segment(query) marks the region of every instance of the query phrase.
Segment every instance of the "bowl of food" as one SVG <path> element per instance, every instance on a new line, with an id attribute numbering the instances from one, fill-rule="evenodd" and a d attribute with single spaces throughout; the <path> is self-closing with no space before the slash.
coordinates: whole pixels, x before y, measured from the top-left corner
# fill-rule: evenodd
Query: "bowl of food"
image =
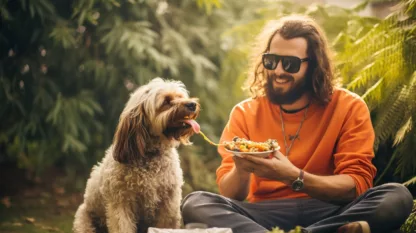
<path id="1" fill-rule="evenodd" d="M 280 147 L 276 140 L 272 139 L 269 139 L 263 142 L 256 142 L 248 140 L 244 138 L 234 137 L 232 141 L 227 141 L 222 143 L 224 146 L 226 151 L 227 151 L 234 154 L 234 155 L 239 156 L 243 154 L 247 154 L 259 157 L 267 157 L 272 153 L 280 149 Z"/>

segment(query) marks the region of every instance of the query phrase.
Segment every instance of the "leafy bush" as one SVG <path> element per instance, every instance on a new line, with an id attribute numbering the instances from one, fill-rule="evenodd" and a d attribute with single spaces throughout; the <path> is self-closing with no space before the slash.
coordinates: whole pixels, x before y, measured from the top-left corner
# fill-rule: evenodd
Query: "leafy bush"
<path id="1" fill-rule="evenodd" d="M 73 173 L 90 170 L 91 165 L 101 159 L 106 149 L 111 143 L 119 115 L 132 90 L 155 77 L 181 80 L 189 88 L 191 96 L 200 97 L 202 108 L 200 119 L 202 129 L 208 136 L 218 135 L 225 121 L 219 112 L 226 111 L 216 98 L 221 90 L 218 83 L 219 60 L 224 51 L 218 46 L 220 29 L 227 26 L 224 22 L 224 17 L 213 12 L 218 5 L 219 1 L 155 1 L 131 0 L 127 1 L 111 0 L 89 0 L 35 1 L 21 0 L 19 1 L 1 1 L 0 6 L 2 25 L 0 33 L 1 60 L 0 71 L 0 162 L 15 162 L 20 167 L 37 174 L 53 165 L 58 165 Z M 203 145 L 198 145 L 197 155 L 184 154 L 185 160 L 188 155 L 198 157 L 201 161 L 216 157 L 215 148 L 198 142 Z M 205 171 L 204 161 L 194 171 Z M 195 176 L 205 176 L 205 174 L 192 174 Z M 205 184 L 213 188 L 213 183 Z M 196 142 L 201 139 L 195 137 Z"/>
<path id="2" fill-rule="evenodd" d="M 416 232 L 416 200 L 414 200 L 414 203 L 411 214 L 410 215 L 407 219 L 405 223 L 401 226 L 400 230 L 405 233 L 411 233 Z"/>

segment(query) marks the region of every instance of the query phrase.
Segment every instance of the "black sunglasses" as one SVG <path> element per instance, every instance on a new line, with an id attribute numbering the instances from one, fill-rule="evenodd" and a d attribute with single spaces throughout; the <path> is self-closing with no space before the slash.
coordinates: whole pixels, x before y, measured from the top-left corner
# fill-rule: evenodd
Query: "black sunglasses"
<path id="1" fill-rule="evenodd" d="M 299 57 L 291 56 L 283 56 L 275 54 L 268 53 L 264 53 L 262 57 L 262 61 L 264 68 L 268 70 L 275 70 L 280 60 L 282 63 L 283 70 L 289 73 L 297 73 L 299 70 L 302 62 L 309 61 L 309 58 L 305 58 L 301 59 Z"/>

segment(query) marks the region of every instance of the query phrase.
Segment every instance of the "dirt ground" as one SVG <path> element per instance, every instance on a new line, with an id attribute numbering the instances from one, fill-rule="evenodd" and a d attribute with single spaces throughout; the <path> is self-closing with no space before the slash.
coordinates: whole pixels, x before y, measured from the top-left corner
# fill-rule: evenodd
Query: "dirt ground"
<path id="1" fill-rule="evenodd" d="M 81 174 L 76 173 L 76 177 L 70 177 L 59 169 L 52 169 L 46 172 L 40 177 L 34 178 L 32 174 L 28 174 L 24 171 L 15 168 L 15 166 L 0 165 L 0 233 L 15 233 L 19 232 L 32 233 L 51 232 L 68 233 L 72 232 L 72 225 L 75 212 L 83 199 L 83 192 L 89 173 Z M 415 232 L 416 226 L 416 199 L 412 216 L 408 220 L 408 225 L 403 232 Z"/>
<path id="2" fill-rule="evenodd" d="M 21 170 L 0 166 L 0 232 L 10 233 L 21 232 L 35 233 L 46 232 L 71 232 L 74 213 L 79 205 L 82 201 L 82 188 L 76 188 L 73 181 L 71 182 L 57 169 L 47 172 L 40 178 L 35 178 Z"/>

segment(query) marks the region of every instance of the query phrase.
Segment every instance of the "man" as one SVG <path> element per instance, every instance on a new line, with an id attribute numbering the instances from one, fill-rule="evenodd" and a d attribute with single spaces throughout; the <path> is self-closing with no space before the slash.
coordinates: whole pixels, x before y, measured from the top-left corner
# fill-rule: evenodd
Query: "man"
<path id="1" fill-rule="evenodd" d="M 274 227 L 278 227 L 287 231 L 301 225 L 304 232 L 390 232 L 400 227 L 411 212 L 413 202 L 410 192 L 401 184 L 387 184 L 373 187 L 373 180 L 377 169 L 372 165 L 373 154 L 374 131 L 371 123 L 369 111 L 365 103 L 358 95 L 336 86 L 327 40 L 318 25 L 310 18 L 299 16 L 288 16 L 276 22 L 271 22 L 258 37 L 257 46 L 252 61 L 251 72 L 247 84 L 253 97 L 236 105 L 231 112 L 229 121 L 222 134 L 221 141 L 230 141 L 236 136 L 259 142 L 269 139 L 276 139 L 282 148 L 270 158 L 261 158 L 248 155 L 238 157 L 226 152 L 222 146 L 218 149 L 223 161 L 217 171 L 217 181 L 221 195 L 204 192 L 195 192 L 190 194 L 183 200 L 182 209 L 184 223 L 199 222 L 204 223 L 211 227 L 230 227 L 235 232 L 266 232 Z"/>

